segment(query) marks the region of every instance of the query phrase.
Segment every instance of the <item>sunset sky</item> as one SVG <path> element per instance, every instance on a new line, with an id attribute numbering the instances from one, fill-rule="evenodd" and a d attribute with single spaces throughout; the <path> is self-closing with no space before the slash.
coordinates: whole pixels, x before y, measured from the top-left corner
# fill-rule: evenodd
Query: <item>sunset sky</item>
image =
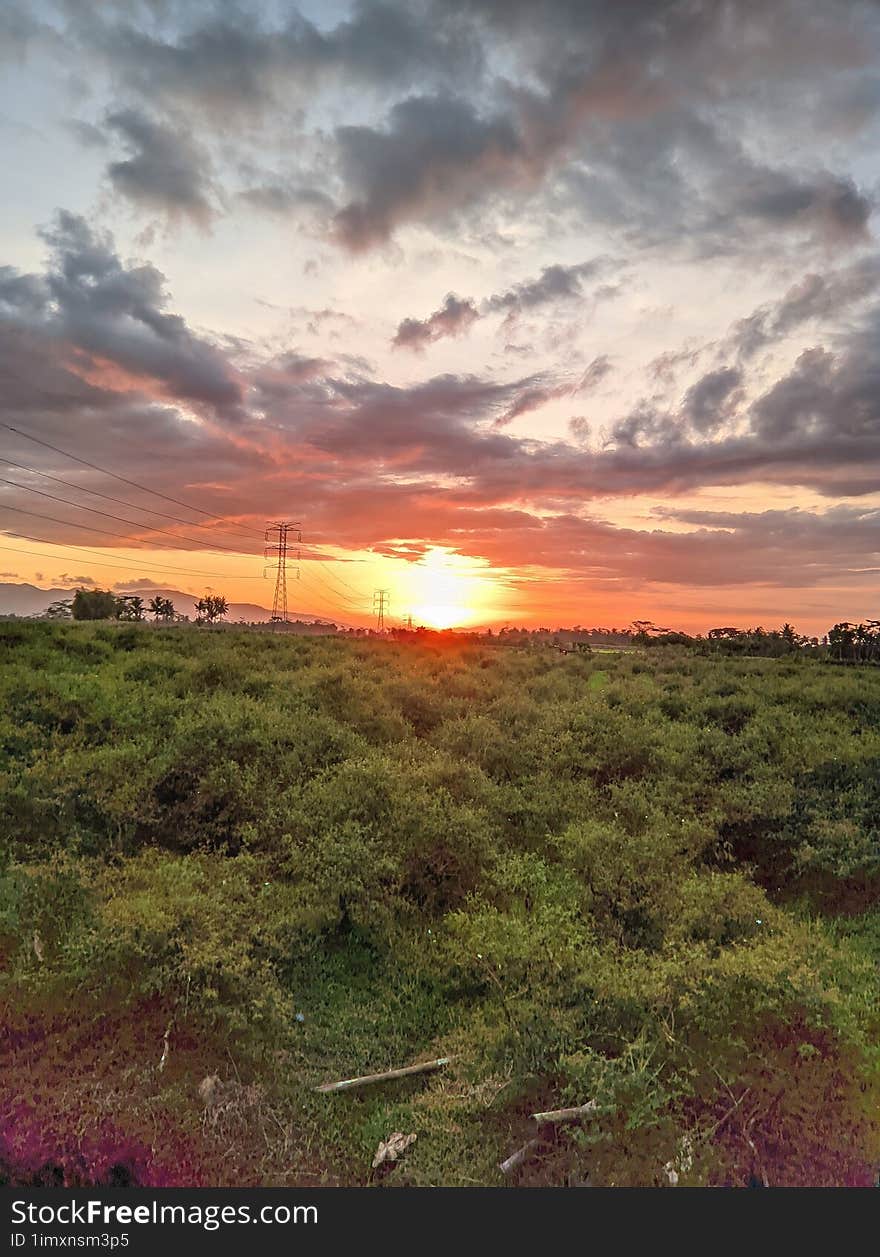
<path id="1" fill-rule="evenodd" d="M 435 624 L 622 625 L 637 617 L 687 629 L 793 621 L 802 631 L 823 632 L 836 620 L 880 615 L 880 255 L 875 240 L 880 169 L 880 5 L 842 0 L 615 0 L 390 0 L 236 3 L 219 0 L 5 0 L 0 8 L 4 192 L 0 292 L 0 580 L 60 585 L 148 583 L 272 606 L 272 578 L 264 575 L 263 530 L 268 520 L 302 521 L 303 551 L 292 608 L 369 624 L 374 588 L 389 589 L 392 616 Z"/>

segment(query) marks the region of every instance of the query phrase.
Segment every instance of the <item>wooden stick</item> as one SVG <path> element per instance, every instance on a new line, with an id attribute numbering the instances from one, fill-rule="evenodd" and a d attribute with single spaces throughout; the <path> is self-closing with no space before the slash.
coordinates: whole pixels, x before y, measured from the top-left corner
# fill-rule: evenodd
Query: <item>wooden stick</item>
<path id="1" fill-rule="evenodd" d="M 499 1165 L 501 1172 L 506 1175 L 511 1172 L 525 1161 L 533 1150 L 540 1146 L 541 1140 L 535 1138 L 530 1140 Z"/>
<path id="2" fill-rule="evenodd" d="M 440 1069 L 448 1064 L 452 1058 L 445 1057 L 434 1060 L 391 1070 L 380 1073 L 352 1078 L 332 1083 L 321 1084 L 315 1090 L 321 1093 L 327 1093 L 340 1091 Z"/>
<path id="3" fill-rule="evenodd" d="M 596 1112 L 598 1108 L 597 1100 L 592 1100 L 580 1106 L 550 1111 L 532 1113 L 532 1118 L 537 1124 L 561 1123 L 577 1121 Z"/>

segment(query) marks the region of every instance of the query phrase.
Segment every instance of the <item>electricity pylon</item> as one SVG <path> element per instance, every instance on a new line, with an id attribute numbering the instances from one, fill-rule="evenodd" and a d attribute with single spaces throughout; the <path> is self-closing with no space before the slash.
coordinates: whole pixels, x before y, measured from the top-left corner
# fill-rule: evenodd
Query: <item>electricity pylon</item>
<path id="1" fill-rule="evenodd" d="M 265 533 L 265 558 L 276 557 L 276 580 L 271 621 L 277 623 L 284 623 L 288 622 L 287 579 L 288 561 L 291 551 L 289 534 L 294 531 L 295 545 L 301 542 L 300 524 L 291 522 L 279 521 L 267 525 Z M 293 553 L 299 559 L 299 551 L 294 548 Z"/>
<path id="2" fill-rule="evenodd" d="M 373 595 L 373 611 L 377 618 L 377 622 L 376 626 L 377 632 L 383 632 L 385 628 L 385 612 L 390 608 L 390 592 L 386 589 L 377 589 Z"/>

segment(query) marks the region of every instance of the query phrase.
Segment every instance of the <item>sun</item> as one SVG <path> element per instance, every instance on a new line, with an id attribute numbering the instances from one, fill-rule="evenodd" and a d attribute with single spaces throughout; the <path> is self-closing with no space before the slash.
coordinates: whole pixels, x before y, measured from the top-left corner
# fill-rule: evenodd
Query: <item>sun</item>
<path id="1" fill-rule="evenodd" d="M 402 606 L 411 608 L 413 624 L 439 630 L 464 626 L 474 623 L 484 614 L 491 583 L 486 580 L 482 565 L 441 547 L 432 547 L 417 563 L 409 564 L 404 579 L 398 588 L 398 598 Z"/>
<path id="2" fill-rule="evenodd" d="M 428 604 L 414 608 L 413 614 L 413 622 L 429 628 L 442 629 L 451 628 L 460 625 L 468 620 L 471 614 L 469 609 L 460 605 L 440 604 Z"/>

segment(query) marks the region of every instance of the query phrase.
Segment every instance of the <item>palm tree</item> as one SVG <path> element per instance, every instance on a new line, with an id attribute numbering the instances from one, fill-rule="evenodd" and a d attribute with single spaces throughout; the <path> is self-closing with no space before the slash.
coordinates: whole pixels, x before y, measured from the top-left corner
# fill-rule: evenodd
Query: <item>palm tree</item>
<path id="1" fill-rule="evenodd" d="M 156 595 L 149 603 L 149 610 L 155 621 L 161 620 L 170 621 L 175 618 L 175 609 L 172 599 Z"/>
<path id="2" fill-rule="evenodd" d="M 221 595 L 206 594 L 196 603 L 197 623 L 205 623 L 212 624 L 224 618 L 228 613 L 229 605 L 227 599 Z"/>

